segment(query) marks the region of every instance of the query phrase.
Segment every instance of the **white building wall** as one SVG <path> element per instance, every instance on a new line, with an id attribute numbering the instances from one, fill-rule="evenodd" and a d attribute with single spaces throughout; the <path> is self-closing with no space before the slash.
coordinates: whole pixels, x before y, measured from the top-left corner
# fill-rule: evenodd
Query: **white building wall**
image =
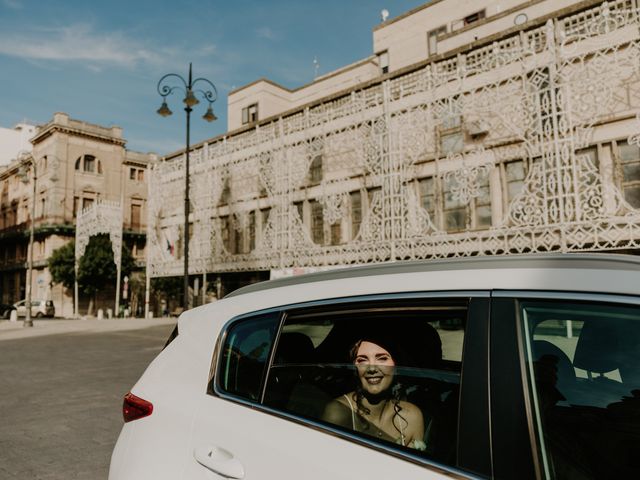
<path id="1" fill-rule="evenodd" d="M 29 141 L 36 133 L 37 127 L 26 123 L 19 123 L 12 128 L 6 128 L 0 127 L 0 167 L 9 165 L 12 160 L 16 159 L 20 152 L 31 152 L 32 146 Z"/>

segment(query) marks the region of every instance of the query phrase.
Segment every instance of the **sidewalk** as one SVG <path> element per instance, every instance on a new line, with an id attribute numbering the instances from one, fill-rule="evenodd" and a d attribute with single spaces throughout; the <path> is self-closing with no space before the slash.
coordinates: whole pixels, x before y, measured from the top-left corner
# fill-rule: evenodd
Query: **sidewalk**
<path id="1" fill-rule="evenodd" d="M 7 320 L 0 320 L 0 341 L 12 339 L 27 338 L 46 335 L 86 332 L 102 332 L 141 329 L 158 325 L 165 325 L 176 324 L 177 318 L 163 317 L 165 318 L 152 318 L 148 319 L 140 318 L 128 318 L 106 319 L 89 318 L 73 319 L 33 319 L 34 327 L 24 327 L 22 318 L 15 322 Z"/>

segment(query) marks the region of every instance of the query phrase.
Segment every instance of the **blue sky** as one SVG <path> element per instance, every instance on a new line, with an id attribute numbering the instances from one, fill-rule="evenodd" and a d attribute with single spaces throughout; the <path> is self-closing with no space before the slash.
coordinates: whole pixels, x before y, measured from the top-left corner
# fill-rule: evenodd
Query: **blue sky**
<path id="1" fill-rule="evenodd" d="M 169 105 L 175 115 L 164 119 L 155 113 L 161 102 L 155 86 L 165 73 L 177 73 L 186 77 L 189 61 L 193 62 L 194 76 L 207 78 L 216 85 L 220 97 L 213 107 L 219 120 L 210 125 L 200 118 L 207 106 L 199 104 L 192 118 L 191 138 L 194 143 L 226 132 L 226 97 L 230 90 L 264 76 L 291 89 L 309 82 L 314 78 L 314 57 L 318 59 L 320 75 L 372 54 L 372 28 L 380 22 L 380 11 L 386 7 L 392 18 L 422 4 L 427 0 L 232 0 L 184 0 L 169 2 L 162 0 L 113 0 L 106 2 L 70 0 L 0 0 L 0 127 L 10 127 L 23 120 L 38 124 L 48 122 L 56 111 L 66 112 L 73 118 L 107 126 L 116 125 L 123 127 L 128 149 L 165 154 L 184 147 L 185 120 L 179 96 L 170 97 Z"/>

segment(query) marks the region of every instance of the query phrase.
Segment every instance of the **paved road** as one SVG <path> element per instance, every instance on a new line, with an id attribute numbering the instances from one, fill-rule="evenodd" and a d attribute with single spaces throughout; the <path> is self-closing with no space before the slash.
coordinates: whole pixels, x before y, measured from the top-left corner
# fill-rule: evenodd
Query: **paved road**
<path id="1" fill-rule="evenodd" d="M 121 414 L 122 398 L 140 376 L 148 364 L 162 348 L 175 322 L 164 320 L 141 329 L 132 329 L 130 323 L 120 328 L 97 323 L 75 324 L 83 328 L 64 327 L 64 323 L 36 325 L 31 332 L 21 332 L 5 324 L 0 330 L 0 480 L 27 479 L 39 480 L 106 479 L 112 450 L 123 423 Z"/>

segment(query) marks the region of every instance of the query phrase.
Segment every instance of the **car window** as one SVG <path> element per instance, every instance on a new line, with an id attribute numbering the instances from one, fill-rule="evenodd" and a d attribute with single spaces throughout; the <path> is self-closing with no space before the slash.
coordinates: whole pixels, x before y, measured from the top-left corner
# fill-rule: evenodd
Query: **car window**
<path id="1" fill-rule="evenodd" d="M 520 309 L 533 402 L 537 416 L 542 464 L 547 478 L 593 479 L 598 478 L 631 478 L 636 476 L 640 465 L 638 454 L 640 450 L 640 306 L 575 302 L 527 301 L 520 304 Z"/>
<path id="2" fill-rule="evenodd" d="M 367 440 L 398 448 L 452 465 L 456 465 L 456 439 L 462 353 L 468 301 L 457 299 L 450 302 L 403 305 L 370 304 L 337 310 L 291 312 L 286 319 L 278 339 L 268 376 L 264 402 L 268 406 L 339 429 Z M 388 360 L 384 352 L 390 355 L 393 365 L 383 363 Z"/>
<path id="3" fill-rule="evenodd" d="M 235 322 L 229 327 L 222 350 L 222 356 L 216 376 L 219 388 L 223 391 L 252 401 L 259 401 L 261 395 L 265 370 L 279 321 L 279 315 L 271 314 Z"/>

